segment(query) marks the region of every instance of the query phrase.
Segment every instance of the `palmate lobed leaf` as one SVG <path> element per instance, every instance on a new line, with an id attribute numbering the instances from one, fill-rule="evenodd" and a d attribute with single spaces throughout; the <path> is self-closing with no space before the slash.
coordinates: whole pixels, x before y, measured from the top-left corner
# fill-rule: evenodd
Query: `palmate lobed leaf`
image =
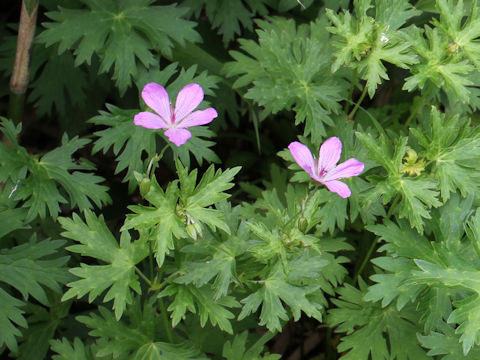
<path id="1" fill-rule="evenodd" d="M 213 164 L 209 167 L 197 185 L 197 169 L 189 173 L 179 161 L 176 162 L 179 181 L 171 181 L 164 192 L 156 181 L 152 178 L 150 190 L 144 197 L 152 206 L 145 206 L 141 205 L 131 206 L 132 214 L 127 215 L 127 219 L 122 229 L 129 229 L 134 228 L 140 231 L 143 238 L 153 241 L 157 262 L 161 267 L 167 253 L 175 248 L 174 238 L 185 238 L 193 234 L 187 232 L 189 226 L 195 228 L 194 233 L 201 236 L 201 228 L 202 224 L 208 225 L 214 232 L 217 227 L 230 234 L 229 228 L 223 219 L 223 211 L 209 207 L 231 196 L 224 192 L 234 186 L 232 182 L 233 178 L 239 171 L 240 167 L 224 170 L 215 170 Z"/>
<path id="2" fill-rule="evenodd" d="M 415 227 L 420 234 L 423 230 L 424 226 L 424 219 L 431 219 L 429 208 L 433 207 L 437 207 L 442 204 L 438 199 L 438 184 L 433 178 L 420 176 L 414 177 L 407 177 L 402 174 L 402 160 L 407 148 L 407 144 L 408 138 L 405 137 L 398 139 L 393 148 L 390 144 L 388 139 L 382 134 L 378 140 L 373 139 L 373 135 L 356 132 L 358 138 L 368 150 L 371 158 L 383 167 L 387 173 L 387 178 L 382 180 L 375 178 L 378 188 L 372 190 L 372 196 L 382 196 L 385 205 L 394 197 L 400 197 L 397 210 L 400 218 L 408 218 L 412 227 Z"/>
<path id="3" fill-rule="evenodd" d="M 153 0 L 126 0 L 119 2 L 112 0 L 81 0 L 89 9 L 69 9 L 61 8 L 57 11 L 46 13 L 52 21 L 42 24 L 47 28 L 37 38 L 48 47 L 58 42 L 59 46 L 58 51 L 61 55 L 66 49 L 75 49 L 75 64 L 79 65 L 85 62 L 89 65 L 94 52 L 101 58 L 100 72 L 108 72 L 114 66 L 113 77 L 122 95 L 131 84 L 131 79 L 137 77 L 137 69 L 141 63 L 147 69 L 156 63 L 152 49 L 158 49 L 166 56 L 171 56 L 171 49 L 173 45 L 173 39 L 184 45 L 185 41 L 195 42 L 200 40 L 198 33 L 193 30 L 195 23 L 182 19 L 188 9 L 173 5 L 167 6 L 152 6 Z"/>
<path id="4" fill-rule="evenodd" d="M 218 28 L 218 33 L 222 35 L 222 38 L 225 45 L 234 39 L 235 36 L 241 34 L 241 27 L 252 31 L 253 23 L 253 17 L 256 15 L 265 16 L 268 12 L 266 6 L 267 0 L 215 0 L 187 0 L 183 2 L 184 6 L 192 10 L 198 18 L 202 12 L 202 9 L 205 8 L 205 12 L 213 28 Z"/>
<path id="5" fill-rule="evenodd" d="M 479 86 L 473 82 L 472 73 L 475 69 L 471 62 L 459 56 L 450 56 L 446 45 L 447 39 L 438 29 L 425 26 L 425 30 L 414 27 L 410 28 L 406 35 L 407 39 L 412 45 L 414 51 L 420 55 L 423 59 L 411 68 L 412 76 L 406 78 L 403 89 L 410 92 L 416 89 L 431 91 L 430 89 L 426 88 L 429 84 L 446 92 L 447 95 L 454 94 L 453 98 L 458 99 L 464 103 L 474 105 L 476 100 L 475 99 L 473 86 Z"/>
<path id="6" fill-rule="evenodd" d="M 429 359 L 424 350 L 417 344 L 416 335 L 420 330 L 415 320 L 418 316 L 417 311 L 411 306 L 405 308 L 401 311 L 397 311 L 390 306 L 382 309 L 378 303 L 370 303 L 363 299 L 367 286 L 363 280 L 359 278 L 359 289 L 347 284 L 338 290 L 340 298 L 332 300 L 336 308 L 329 310 L 327 320 L 332 326 L 338 326 L 337 331 L 346 333 L 338 347 L 339 351 L 348 351 L 340 359 L 345 360 L 394 359 L 410 360 Z"/>
<path id="7" fill-rule="evenodd" d="M 295 320 L 300 318 L 301 312 L 320 321 L 322 320 L 322 312 L 323 306 L 320 298 L 316 297 L 315 292 L 321 287 L 318 285 L 296 286 L 292 280 L 289 282 L 287 277 L 280 266 L 275 266 L 267 277 L 263 280 L 259 289 L 240 301 L 244 304 L 239 316 L 239 321 L 257 310 L 262 305 L 259 325 L 264 325 L 271 331 L 281 331 L 282 327 L 282 322 L 290 319 L 284 305 L 288 306 Z M 323 267 L 327 263 L 322 261 L 317 269 L 317 273 Z"/>
<path id="8" fill-rule="evenodd" d="M 192 313 L 198 314 L 199 320 L 202 327 L 206 324 L 207 320 L 214 326 L 218 326 L 221 330 L 233 335 L 233 328 L 230 320 L 236 317 L 229 309 L 240 307 L 240 303 L 232 296 L 225 296 L 215 299 L 215 293 L 212 287 L 208 285 L 197 288 L 192 286 L 187 286 L 183 284 L 170 284 L 157 295 L 160 297 L 173 297 L 167 310 L 171 312 L 172 326 L 176 326 L 181 320 L 185 318 L 187 310 Z"/>
<path id="9" fill-rule="evenodd" d="M 346 95 L 347 86 L 342 77 L 325 71 L 332 61 L 331 50 L 328 44 L 328 37 L 324 30 L 326 25 L 325 17 L 306 25 L 297 26 L 293 20 L 274 18 L 268 22 L 259 20 L 257 33 L 259 38 L 258 45 L 255 41 L 243 39 L 239 40 L 243 52 L 233 51 L 229 54 L 236 60 L 225 65 L 227 76 L 239 76 L 234 83 L 234 88 L 249 87 L 245 97 L 252 100 L 265 107 L 262 117 L 284 110 L 294 109 L 296 116 L 296 125 L 305 121 L 305 135 L 311 134 L 315 142 L 319 142 L 320 138 L 326 135 L 325 125 L 334 125 L 330 114 L 337 113 L 340 109 L 339 101 Z"/>
<path id="10" fill-rule="evenodd" d="M 116 318 L 120 319 L 127 305 L 132 303 L 133 297 L 130 289 L 141 294 L 140 284 L 135 273 L 135 265 L 147 256 L 147 250 L 143 243 L 131 243 L 128 232 L 123 232 L 119 244 L 105 224 L 103 216 L 97 217 L 91 212 L 87 210 L 84 214 L 86 223 L 75 213 L 72 219 L 66 218 L 59 218 L 59 222 L 65 230 L 62 235 L 80 243 L 67 247 L 68 251 L 79 253 L 83 256 L 91 257 L 106 263 L 106 265 L 87 265 L 82 263 L 79 267 L 71 268 L 70 272 L 82 279 L 67 284 L 70 288 L 64 295 L 62 300 L 67 300 L 75 297 L 80 298 L 88 293 L 90 303 L 105 290 L 110 288 L 104 298 L 103 302 L 114 300 L 113 306 Z"/>
<path id="11" fill-rule="evenodd" d="M 0 281 L 9 285 L 17 289 L 27 301 L 29 295 L 47 307 L 50 304 L 44 288 L 48 288 L 58 293 L 61 293 L 61 285 L 65 284 L 71 278 L 66 271 L 65 265 L 70 257 L 56 255 L 66 242 L 59 240 L 45 240 L 37 241 L 33 236 L 30 242 L 10 248 L 0 250 Z M 58 256 L 52 259 L 52 255 Z"/>
<path id="12" fill-rule="evenodd" d="M 480 14 L 477 0 L 472 1 L 470 10 L 466 21 L 464 21 L 465 10 L 463 0 L 458 1 L 446 0 L 437 0 L 436 6 L 440 14 L 440 19 L 434 19 L 433 24 L 437 27 L 453 41 L 453 49 L 455 53 L 461 51 L 463 56 L 467 57 L 475 66 L 478 70 L 480 67 L 480 45 L 476 40 L 480 35 Z"/>
<path id="13" fill-rule="evenodd" d="M 22 334 L 18 327 L 19 326 L 26 328 L 28 325 L 24 315 L 24 310 L 20 309 L 26 304 L 24 302 L 19 300 L 12 296 L 0 287 L 0 302 L 2 305 L 0 308 L 0 346 L 6 345 L 12 352 L 16 353 L 18 350 L 17 337 L 21 337 Z"/>
<path id="14" fill-rule="evenodd" d="M 98 184 L 105 179 L 84 170 L 94 170 L 95 166 L 86 160 L 74 161 L 73 154 L 87 144 L 89 140 L 76 137 L 69 140 L 66 134 L 62 137 L 62 145 L 47 153 L 40 158 L 29 154 L 14 138 L 21 132 L 21 126 L 14 127 L 13 122 L 4 119 L 2 123 L 2 130 L 12 142 L 13 147 L 9 147 L 2 143 L 0 149 L 0 181 L 11 180 L 16 186 L 11 195 L 14 200 L 25 200 L 24 207 L 29 209 L 25 221 L 31 221 L 38 215 L 43 219 L 46 215 L 47 207 L 50 215 L 55 218 L 60 211 L 60 204 L 70 203 L 71 207 L 78 207 L 82 210 L 91 208 L 93 203 L 99 207 L 111 201 L 110 197 L 107 192 L 108 187 Z"/>
<path id="15" fill-rule="evenodd" d="M 94 356 L 88 346 L 85 346 L 81 339 L 76 336 L 73 341 L 73 344 L 65 337 L 60 340 L 51 340 L 51 349 L 57 354 L 52 356 L 52 360 L 94 360 Z"/>
<path id="16" fill-rule="evenodd" d="M 458 115 L 446 114 L 441 113 L 434 106 L 432 108 L 429 119 L 422 124 L 423 129 L 419 128 L 414 128 L 410 129 L 411 133 L 416 137 L 419 143 L 425 150 L 420 154 L 433 163 L 433 175 L 439 181 L 441 196 L 444 202 L 450 198 L 451 193 L 455 193 L 457 188 L 464 197 L 468 195 L 478 193 L 480 178 L 479 172 L 480 168 L 480 132 L 478 127 L 472 128 L 469 120 L 462 118 Z"/>
<path id="17" fill-rule="evenodd" d="M 347 10 L 343 13 L 337 14 L 329 8 L 325 11 L 333 26 L 326 28 L 330 32 L 336 35 L 332 43 L 338 49 L 334 54 L 336 59 L 332 66 L 332 72 L 336 71 L 342 66 L 351 67 L 359 71 L 360 77 L 366 81 L 366 87 L 372 99 L 378 86 L 383 80 L 389 80 L 384 63 L 387 62 L 406 69 L 418 61 L 416 56 L 411 51 L 411 44 L 404 41 L 401 28 L 409 18 L 419 14 L 407 0 L 377 0 L 374 7 L 370 1 L 354 1 L 355 17 Z M 375 8 L 375 18 L 368 16 L 366 11 L 370 8 Z"/>

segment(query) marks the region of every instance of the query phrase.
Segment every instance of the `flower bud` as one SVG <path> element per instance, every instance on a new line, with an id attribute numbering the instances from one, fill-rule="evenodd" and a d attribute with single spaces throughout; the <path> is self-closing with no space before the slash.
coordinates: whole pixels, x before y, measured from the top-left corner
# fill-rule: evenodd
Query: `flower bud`
<path id="1" fill-rule="evenodd" d="M 149 178 L 146 177 L 142 179 L 139 185 L 139 188 L 141 196 L 144 197 L 149 192 L 151 184 L 151 182 Z"/>
<path id="2" fill-rule="evenodd" d="M 305 232 L 308 226 L 308 220 L 302 216 L 301 216 L 298 221 L 298 229 L 303 233 Z"/>

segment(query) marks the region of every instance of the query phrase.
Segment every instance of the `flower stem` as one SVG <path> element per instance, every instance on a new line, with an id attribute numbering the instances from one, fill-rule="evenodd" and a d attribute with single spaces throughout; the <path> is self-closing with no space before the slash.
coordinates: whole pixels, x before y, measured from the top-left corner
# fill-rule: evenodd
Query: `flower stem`
<path id="1" fill-rule="evenodd" d="M 352 120 L 356 112 L 360 106 L 365 97 L 367 93 L 367 86 L 365 86 L 363 91 L 359 99 L 356 103 L 355 106 L 352 111 L 347 117 L 347 119 Z"/>
<path id="2" fill-rule="evenodd" d="M 164 154 L 164 153 L 169 146 L 169 144 L 166 144 L 161 151 L 160 154 L 155 154 L 151 159 L 147 168 L 147 172 L 146 172 L 148 177 L 152 177 L 150 176 L 153 175 L 155 168 L 157 164 L 162 158 Z"/>
<path id="3" fill-rule="evenodd" d="M 10 79 L 10 94 L 8 112 L 8 117 L 17 124 L 22 121 L 25 101 L 25 93 L 27 89 L 29 81 L 29 72 L 30 54 L 34 36 L 38 9 L 38 1 L 33 7 L 29 13 L 26 6 L 25 1 L 22 1 L 17 41 L 17 45 L 12 75 Z"/>
<path id="4" fill-rule="evenodd" d="M 355 68 L 354 72 L 351 83 L 350 82 L 349 95 L 349 99 L 352 99 L 355 86 L 357 82 L 357 78 L 358 74 L 357 70 Z M 347 101 L 345 105 L 344 113 L 348 113 L 350 110 L 351 103 L 354 101 Z"/>

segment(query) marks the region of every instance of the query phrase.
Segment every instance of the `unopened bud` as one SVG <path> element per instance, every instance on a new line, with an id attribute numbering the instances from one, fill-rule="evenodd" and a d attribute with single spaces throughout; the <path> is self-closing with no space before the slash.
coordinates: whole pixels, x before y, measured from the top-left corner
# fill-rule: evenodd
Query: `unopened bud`
<path id="1" fill-rule="evenodd" d="M 142 179 L 139 185 L 139 188 L 141 196 L 144 197 L 148 193 L 150 189 L 151 183 L 150 179 L 145 177 L 145 178 Z"/>
<path id="2" fill-rule="evenodd" d="M 308 226 L 308 220 L 302 216 L 302 217 L 299 218 L 298 223 L 298 229 L 303 233 L 305 232 Z"/>

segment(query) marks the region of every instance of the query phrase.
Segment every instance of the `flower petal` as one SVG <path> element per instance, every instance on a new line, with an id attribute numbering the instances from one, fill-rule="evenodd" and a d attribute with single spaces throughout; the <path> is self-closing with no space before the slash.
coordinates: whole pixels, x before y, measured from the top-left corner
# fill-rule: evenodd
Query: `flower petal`
<path id="1" fill-rule="evenodd" d="M 328 171 L 334 168 L 338 161 L 339 161 L 342 149 L 342 144 L 339 138 L 335 137 L 331 137 L 324 142 L 321 147 L 319 153 L 318 166 L 319 174 L 321 170 Z"/>
<path id="2" fill-rule="evenodd" d="M 184 119 L 177 123 L 177 127 L 181 128 L 185 128 L 193 126 L 197 126 L 204 125 L 209 123 L 218 116 L 217 111 L 213 108 L 208 108 L 208 109 L 196 111 L 186 116 Z"/>
<path id="3" fill-rule="evenodd" d="M 140 112 L 134 116 L 134 123 L 135 125 L 144 127 L 150 129 L 158 129 L 162 128 L 164 129 L 168 128 L 168 126 L 163 118 L 157 115 L 150 112 Z"/>
<path id="4" fill-rule="evenodd" d="M 184 144 L 192 135 L 188 130 L 175 128 L 176 129 L 169 129 L 165 131 L 165 134 L 169 139 L 172 142 L 177 146 L 180 146 Z"/>
<path id="5" fill-rule="evenodd" d="M 314 171 L 315 163 L 312 154 L 307 146 L 299 142 L 294 142 L 290 143 L 288 147 L 294 159 L 300 167 L 302 167 L 311 177 L 315 176 Z"/>
<path id="6" fill-rule="evenodd" d="M 195 109 L 202 101 L 204 97 L 204 93 L 202 88 L 197 84 L 193 83 L 185 86 L 178 94 L 176 99 L 175 110 L 175 118 L 178 123 L 183 119 Z"/>
<path id="7" fill-rule="evenodd" d="M 340 181 L 334 180 L 332 181 L 324 182 L 324 184 L 327 188 L 330 191 L 336 193 L 343 198 L 347 198 L 351 196 L 351 192 L 348 186 L 344 183 Z"/>
<path id="8" fill-rule="evenodd" d="M 327 182 L 330 181 L 343 178 L 346 178 L 359 175 L 363 171 L 364 167 L 364 163 L 361 162 L 354 158 L 351 158 L 346 161 L 340 164 L 336 167 L 331 170 L 324 176 L 323 181 Z"/>
<path id="9" fill-rule="evenodd" d="M 156 83 L 147 83 L 143 89 L 142 93 L 142 97 L 146 104 L 152 109 L 160 116 L 164 119 L 167 124 L 171 124 L 171 107 L 169 97 L 164 87 Z"/>

